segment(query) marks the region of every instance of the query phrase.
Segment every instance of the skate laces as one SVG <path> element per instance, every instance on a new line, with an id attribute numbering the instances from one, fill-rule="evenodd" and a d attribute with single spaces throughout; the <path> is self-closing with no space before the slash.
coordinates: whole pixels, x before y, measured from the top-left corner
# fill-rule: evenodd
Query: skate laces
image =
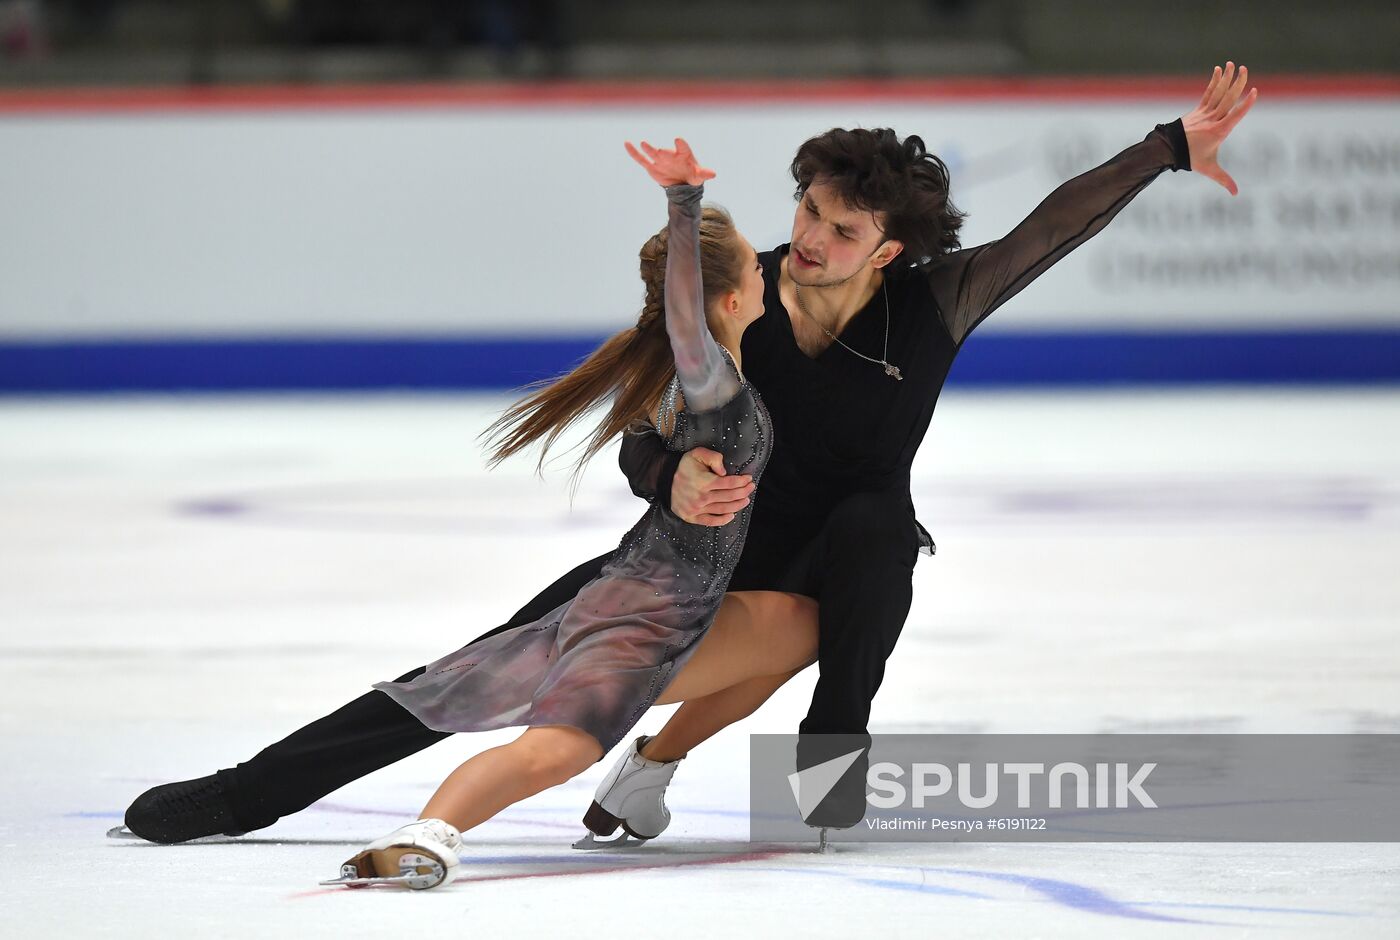
<path id="1" fill-rule="evenodd" d="M 460 842 L 460 834 L 455 827 L 443 820 L 434 818 L 420 820 L 403 828 L 427 835 L 437 842 L 450 848 L 455 848 Z"/>

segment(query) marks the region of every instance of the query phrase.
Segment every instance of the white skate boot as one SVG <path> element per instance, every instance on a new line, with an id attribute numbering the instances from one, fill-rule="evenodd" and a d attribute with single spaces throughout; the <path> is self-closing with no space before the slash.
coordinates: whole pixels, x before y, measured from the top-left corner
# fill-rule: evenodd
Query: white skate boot
<path id="1" fill-rule="evenodd" d="M 383 884 L 398 884 L 417 890 L 427 889 L 450 883 L 459 864 L 458 852 L 462 845 L 460 834 L 454 827 L 440 819 L 420 819 L 373 842 L 342 866 L 340 878 L 319 882 L 323 885 L 340 885 L 355 887 Z"/>
<path id="2" fill-rule="evenodd" d="M 664 802 L 665 791 L 681 759 L 665 762 L 650 760 L 641 756 L 640 751 L 649 736 L 640 736 L 598 786 L 594 801 L 582 820 L 590 833 L 572 846 L 577 849 L 622 848 L 636 846 L 661 834 L 670 823 L 670 814 Z M 611 835 L 620 825 L 624 834 L 610 841 L 600 841 L 595 837 Z"/>

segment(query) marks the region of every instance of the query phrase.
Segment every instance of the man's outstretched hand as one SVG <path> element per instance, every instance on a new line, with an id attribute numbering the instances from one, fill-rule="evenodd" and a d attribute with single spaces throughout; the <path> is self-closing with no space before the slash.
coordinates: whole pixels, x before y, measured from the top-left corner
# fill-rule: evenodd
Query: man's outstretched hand
<path id="1" fill-rule="evenodd" d="M 694 524 L 716 526 L 727 524 L 747 505 L 755 488 L 751 476 L 740 474 L 728 476 L 724 467 L 722 455 L 706 448 L 696 448 L 683 455 L 673 478 L 671 505 L 672 512 L 683 521 Z"/>
<path id="2" fill-rule="evenodd" d="M 1250 109 L 1259 96 L 1257 86 L 1245 93 L 1248 82 L 1247 67 L 1240 66 L 1236 75 L 1234 62 L 1228 62 L 1223 70 L 1217 66 L 1198 106 L 1182 118 L 1188 144 L 1192 171 L 1216 181 L 1226 188 L 1232 196 L 1238 194 L 1238 186 L 1230 175 L 1219 165 L 1217 157 L 1221 144 Z"/>

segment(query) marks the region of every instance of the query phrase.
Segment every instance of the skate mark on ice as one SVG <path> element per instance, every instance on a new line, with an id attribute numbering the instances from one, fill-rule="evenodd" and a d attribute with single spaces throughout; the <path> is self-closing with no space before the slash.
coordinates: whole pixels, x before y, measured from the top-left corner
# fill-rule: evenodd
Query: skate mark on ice
<path id="1" fill-rule="evenodd" d="M 1001 898 L 981 892 L 929 882 L 928 875 L 937 874 L 984 879 L 1030 888 L 1047 901 L 1081 912 L 1128 919 L 1199 925 L 1248 926 L 1243 924 L 1178 917 L 1141 910 L 1148 907 L 1173 907 L 1210 910 L 1353 918 L 1370 916 L 1363 913 L 1320 909 L 1167 901 L 1124 901 L 1115 899 L 1099 888 L 1071 881 L 982 870 L 881 865 L 871 867 L 879 871 L 902 874 L 918 874 L 919 881 L 871 876 L 870 870 L 860 867 L 836 869 L 760 867 L 754 873 L 773 872 L 811 876 L 844 878 L 857 884 L 885 889 L 993 901 L 1009 901 L 1022 899 Z"/>
<path id="2" fill-rule="evenodd" d="M 917 483 L 912 494 L 934 506 L 929 512 L 948 523 L 1007 524 L 1018 526 L 1094 526 L 1151 525 L 1162 529 L 1203 523 L 1216 527 L 1310 523 L 1353 524 L 1392 521 L 1400 496 L 1393 482 L 1385 477 L 1361 475 L 1218 473 L 1152 474 L 1077 474 L 1058 477 L 951 478 Z"/>
<path id="3" fill-rule="evenodd" d="M 1226 925 L 1222 922 L 1209 921 L 1178 917 L 1141 910 L 1133 905 L 1113 898 L 1100 889 L 1070 881 L 1009 873 L 952 868 L 921 868 L 921 871 L 985 879 L 1029 888 L 1053 903 L 1083 912 L 1130 919 L 1177 923 Z M 901 885 L 908 890 L 920 890 L 913 885 Z"/>
<path id="4" fill-rule="evenodd" d="M 881 870 L 915 873 L 921 877 L 919 881 L 872 877 L 858 869 L 832 871 L 816 869 L 757 869 L 761 872 L 774 871 L 807 875 L 843 877 L 858 884 L 891 890 L 993 901 L 1022 901 L 1022 898 L 999 898 L 993 895 L 931 883 L 926 878 L 931 873 L 988 879 L 1027 887 L 1041 895 L 1042 899 L 1082 912 L 1130 919 L 1199 925 L 1216 924 L 1220 922 L 1184 918 L 1138 910 L 1131 904 L 1115 900 L 1101 890 L 1075 882 L 998 872 L 943 868 L 879 866 Z"/>
<path id="5" fill-rule="evenodd" d="M 614 864 L 599 864 L 593 859 L 570 859 L 571 863 L 581 865 L 595 864 L 586 868 L 562 871 L 525 872 L 457 877 L 451 885 L 574 876 L 598 875 L 637 871 L 735 864 L 757 861 L 797 853 L 809 853 L 811 849 L 805 847 L 798 849 L 767 850 L 723 855 L 711 858 L 687 859 L 667 861 Z M 360 893 L 343 891 L 336 888 L 323 888 L 287 895 L 288 899 L 299 899 L 330 894 Z M 499 858 L 469 858 L 463 860 L 465 864 L 498 864 Z M 555 865 L 562 861 L 561 857 L 549 856 L 541 859 Z"/>
<path id="6" fill-rule="evenodd" d="M 757 870 L 763 873 L 775 873 L 838 878 L 869 886 L 902 890 L 913 890 L 925 893 L 982 900 L 995 900 L 994 896 L 975 891 L 931 884 L 923 881 L 917 884 L 881 878 L 874 878 L 860 872 L 859 868 L 840 869 L 808 868 L 782 868 L 764 867 Z M 878 866 L 879 868 L 897 871 L 910 871 L 923 873 L 921 869 L 886 866 Z"/>
<path id="7" fill-rule="evenodd" d="M 391 809 L 350 805 L 338 803 L 318 802 L 307 808 L 333 814 L 415 817 L 416 811 L 404 809 Z M 514 810 L 510 812 L 494 817 L 489 821 L 492 825 L 504 825 L 555 829 L 573 832 L 579 828 L 580 823 L 559 821 L 516 818 L 530 811 Z M 558 812 L 553 810 L 539 810 L 535 812 Z"/>
<path id="8" fill-rule="evenodd" d="M 1231 904 L 1161 901 L 1133 901 L 1124 903 L 1142 907 L 1176 907 L 1241 911 L 1255 913 L 1277 913 L 1316 916 L 1356 918 L 1363 918 L 1371 916 L 1365 913 L 1322 909 L 1260 906 Z"/>
<path id="9" fill-rule="evenodd" d="M 175 514 L 227 522 L 317 531 L 385 532 L 445 535 L 533 536 L 542 525 L 561 530 L 583 530 L 613 526 L 630 511 L 636 499 L 616 493 L 590 498 L 587 505 L 557 506 L 540 502 L 534 484 L 480 477 L 440 479 L 382 480 L 261 487 L 255 491 L 219 493 L 181 500 L 171 506 Z"/>
<path id="10" fill-rule="evenodd" d="M 317 810 L 328 814 L 345 815 L 364 815 L 411 818 L 415 816 L 415 811 L 405 808 L 392 808 L 357 806 L 347 804 L 318 802 L 308 807 L 304 812 Z M 512 818 L 508 815 L 495 817 L 491 821 L 492 825 L 543 828 L 573 832 L 578 829 L 580 823 L 542 819 Z M 83 811 L 64 812 L 61 818 L 110 819 L 122 819 L 126 815 L 123 810 L 101 811 Z M 304 841 L 300 840 L 253 840 L 240 837 L 239 841 Z M 540 813 L 556 813 L 556 810 L 534 810 Z M 517 811 L 511 815 L 518 816 L 531 811 Z"/>
<path id="11" fill-rule="evenodd" d="M 1386 477 L 1365 475 L 1216 473 L 1166 476 L 1146 474 L 1080 474 L 1058 477 L 948 477 L 917 481 L 912 495 L 933 505 L 932 513 L 956 524 L 1007 525 L 1020 529 L 1069 526 L 1110 533 L 1126 525 L 1170 530 L 1204 523 L 1217 528 L 1312 524 L 1349 525 L 1394 523 L 1400 502 L 1400 490 Z M 541 525 L 567 530 L 603 529 L 628 516 L 635 500 L 617 493 L 592 497 L 588 505 L 567 507 L 539 503 L 535 486 L 518 481 L 477 477 L 437 479 L 391 479 L 282 485 L 182 499 L 171 506 L 174 514 L 234 523 L 318 531 L 392 532 L 434 535 L 506 537 L 536 533 Z"/>

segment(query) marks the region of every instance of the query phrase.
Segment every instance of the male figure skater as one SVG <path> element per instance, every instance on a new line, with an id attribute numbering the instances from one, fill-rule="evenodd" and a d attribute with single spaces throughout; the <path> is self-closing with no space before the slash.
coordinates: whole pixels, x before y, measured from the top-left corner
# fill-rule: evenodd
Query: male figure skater
<path id="1" fill-rule="evenodd" d="M 820 609 L 820 676 L 799 738 L 799 766 L 808 766 L 868 744 L 869 709 L 912 602 L 912 569 L 919 549 L 933 544 L 914 517 L 908 474 L 954 357 L 978 323 L 1105 225 L 1163 171 L 1194 170 L 1237 194 L 1236 183 L 1218 164 L 1218 148 L 1257 100 L 1257 88 L 1246 94 L 1247 70 L 1217 66 L 1197 107 L 1099 166 L 1061 185 L 1004 238 L 969 249 L 958 247 L 962 214 L 950 203 L 948 170 L 915 136 L 900 140 L 892 130 L 833 130 L 805 142 L 791 163 L 798 199 L 790 243 L 760 255 L 766 282 L 765 313 L 743 336 L 745 376 L 765 398 L 777 438 L 730 590 L 783 590 L 816 598 Z M 443 738 L 375 690 L 283 739 L 236 768 L 147 791 L 128 810 L 127 825 L 139 835 L 164 842 L 262 828 L 349 782 Z M 782 682 L 754 681 L 683 705 L 658 735 L 636 741 L 600 787 L 595 809 L 645 839 L 657 835 L 669 819 L 661 797 L 678 760 L 696 744 L 757 708 Z M 656 435 L 627 434 L 620 460 L 635 493 L 667 504 L 680 519 L 700 525 L 723 525 L 755 495 L 749 479 L 726 476 L 714 452 L 671 453 Z M 852 827 L 864 816 L 864 760 L 858 760 L 807 820 L 815 826 Z M 544 590 L 498 630 L 536 619 L 573 595 L 598 572 L 606 555 L 583 563 Z"/>

